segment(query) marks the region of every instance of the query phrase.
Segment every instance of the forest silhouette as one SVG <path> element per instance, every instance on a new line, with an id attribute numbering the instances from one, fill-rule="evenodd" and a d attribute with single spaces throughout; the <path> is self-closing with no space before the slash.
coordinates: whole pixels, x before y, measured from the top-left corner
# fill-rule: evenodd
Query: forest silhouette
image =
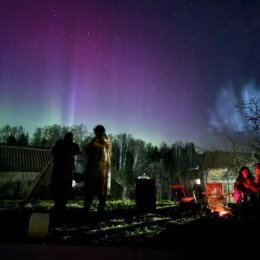
<path id="1" fill-rule="evenodd" d="M 112 177 L 123 186 L 127 187 L 124 193 L 124 197 L 133 199 L 135 191 L 135 183 L 138 176 L 145 172 L 156 181 L 156 195 L 157 199 L 164 199 L 169 198 L 169 184 L 181 182 L 190 185 L 190 179 L 194 177 L 190 173 L 189 169 L 193 169 L 202 164 L 203 157 L 202 148 L 198 151 L 193 143 L 184 143 L 179 141 L 171 145 L 162 142 L 159 147 L 139 139 L 135 139 L 131 134 L 124 133 L 116 135 L 109 134 L 113 146 L 112 165 Z M 31 137 L 22 126 L 14 126 L 6 125 L 0 128 L 0 143 L 10 145 L 24 146 L 50 149 L 57 140 L 61 138 L 65 133 L 69 131 L 73 132 L 75 142 L 79 144 L 82 151 L 93 136 L 92 129 L 91 131 L 84 125 L 62 126 L 55 124 L 53 125 L 36 128 Z M 83 173 L 85 161 L 84 153 L 77 158 L 76 171 Z"/>

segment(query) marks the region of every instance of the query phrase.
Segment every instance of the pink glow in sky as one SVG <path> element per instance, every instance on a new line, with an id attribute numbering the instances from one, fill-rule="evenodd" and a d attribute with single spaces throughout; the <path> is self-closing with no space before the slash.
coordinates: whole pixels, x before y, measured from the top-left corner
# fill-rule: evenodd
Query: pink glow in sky
<path id="1" fill-rule="evenodd" d="M 0 0 L 0 127 L 6 124 L 19 125 L 32 132 L 35 128 L 56 123 L 61 125 L 84 124 L 91 130 L 97 124 L 102 123 L 110 134 L 127 133 L 144 140 L 156 144 L 164 141 L 170 145 L 179 140 L 192 142 L 203 147 L 225 147 L 225 140 L 215 132 L 226 126 L 232 130 L 241 125 L 241 118 L 228 102 L 236 102 L 245 97 L 245 92 L 259 95 L 260 19 L 259 21 L 260 6 L 259 1 L 214 1 L 201 0 L 197 1 L 153 0 L 98 0 L 94 1 L 84 0 L 59 1 L 55 0 Z M 228 95 L 222 102 L 223 92 Z"/>

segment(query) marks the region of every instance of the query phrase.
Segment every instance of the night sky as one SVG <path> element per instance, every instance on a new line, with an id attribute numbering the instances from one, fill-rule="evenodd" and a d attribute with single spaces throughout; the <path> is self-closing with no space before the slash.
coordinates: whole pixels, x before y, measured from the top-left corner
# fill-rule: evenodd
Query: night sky
<path id="1" fill-rule="evenodd" d="M 101 123 L 105 126 L 108 134 L 129 133 L 134 137 L 158 145 L 163 141 L 170 145 L 179 140 L 192 142 L 204 148 L 227 148 L 227 139 L 221 134 L 227 131 L 231 132 L 241 128 L 243 121 L 234 104 L 255 94 L 260 99 L 260 0 L 195 0 L 191 1 L 163 0 L 31 0 L 0 0 L 0 126 L 7 124 L 14 126 L 21 125 L 31 133 L 38 127 L 55 124 L 65 125 L 82 124 L 86 125 L 91 133 L 94 126 Z"/>

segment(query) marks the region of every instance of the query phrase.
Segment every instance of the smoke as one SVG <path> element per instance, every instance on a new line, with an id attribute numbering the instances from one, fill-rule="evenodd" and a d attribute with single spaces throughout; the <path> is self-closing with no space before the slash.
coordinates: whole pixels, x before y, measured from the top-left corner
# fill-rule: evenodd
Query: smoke
<path id="1" fill-rule="evenodd" d="M 247 102 L 254 95 L 256 99 L 260 99 L 260 87 L 258 86 L 252 81 L 247 84 L 243 86 L 238 90 L 232 86 L 223 87 L 219 92 L 216 98 L 215 105 L 214 103 L 213 109 L 210 113 L 208 124 L 211 132 L 215 132 L 219 134 L 228 135 L 233 134 L 236 132 L 242 131 L 246 123 L 242 115 L 237 106 L 243 102 Z"/>

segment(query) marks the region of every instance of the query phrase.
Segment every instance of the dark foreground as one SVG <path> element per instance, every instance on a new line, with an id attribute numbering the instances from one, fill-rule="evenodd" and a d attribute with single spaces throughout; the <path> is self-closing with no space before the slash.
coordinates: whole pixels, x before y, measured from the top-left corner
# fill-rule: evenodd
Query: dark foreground
<path id="1" fill-rule="evenodd" d="M 23 208 L 0 209 L 0 259 L 47 259 L 134 259 L 158 259 L 172 257 L 176 259 L 192 259 L 198 257 L 202 259 L 230 259 L 246 257 L 259 252 L 259 245 L 258 236 L 260 229 L 258 219 L 249 216 L 243 217 L 227 217 L 221 218 L 216 216 L 204 217 L 200 216 L 196 210 L 180 212 L 178 208 L 172 207 L 157 209 L 151 212 L 142 212 L 134 210 L 115 210 L 107 211 L 105 215 L 100 217 L 93 211 L 88 220 L 84 219 L 82 209 L 71 209 L 67 211 L 64 226 L 53 226 L 51 222 L 46 237 L 28 237 L 29 220 L 33 209 Z M 33 212 L 43 212 L 43 209 L 34 209 Z"/>

